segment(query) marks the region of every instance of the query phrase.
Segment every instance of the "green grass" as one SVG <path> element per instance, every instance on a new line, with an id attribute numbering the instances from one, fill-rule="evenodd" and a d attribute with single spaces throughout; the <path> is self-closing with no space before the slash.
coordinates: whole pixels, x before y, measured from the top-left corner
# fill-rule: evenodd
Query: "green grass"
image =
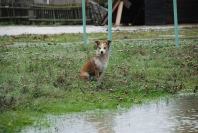
<path id="1" fill-rule="evenodd" d="M 174 94 L 180 91 L 191 92 L 197 88 L 198 78 L 198 39 L 182 39 L 180 48 L 175 48 L 174 44 L 174 40 L 159 40 L 147 41 L 141 40 L 137 41 L 126 40 L 129 39 L 138 38 L 137 36 L 144 38 L 153 38 L 160 32 L 152 32 L 143 34 L 141 31 L 140 33 L 114 33 L 114 41 L 112 45 L 112 51 L 110 61 L 102 83 L 99 85 L 95 82 L 86 82 L 79 80 L 79 71 L 82 65 L 87 58 L 94 54 L 93 43 L 86 49 L 82 48 L 82 43 L 68 44 L 59 44 L 66 42 L 79 42 L 82 36 L 81 34 L 67 34 L 47 36 L 26 35 L 18 36 L 8 36 L 0 37 L 0 112 L 0 132 L 17 132 L 23 127 L 37 122 L 39 118 L 48 113 L 57 114 L 84 111 L 96 109 L 115 109 L 119 107 L 131 107 L 132 104 L 139 104 L 143 102 L 164 96 L 168 94 Z M 96 38 L 105 38 L 105 34 L 101 33 L 91 34 L 88 36 L 93 40 Z M 191 36 L 189 29 L 185 29 L 186 36 Z M 165 31 L 160 34 L 172 34 Z M 37 44 L 37 47 L 33 44 L 29 44 L 29 42 Z M 24 45 L 19 46 L 23 41 Z"/>

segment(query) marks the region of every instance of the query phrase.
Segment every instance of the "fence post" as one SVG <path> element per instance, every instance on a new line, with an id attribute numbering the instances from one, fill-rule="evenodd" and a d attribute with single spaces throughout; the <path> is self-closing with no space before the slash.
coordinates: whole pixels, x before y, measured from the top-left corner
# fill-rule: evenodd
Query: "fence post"
<path id="1" fill-rule="evenodd" d="M 177 7 L 177 0 L 173 0 L 173 4 L 174 16 L 174 23 L 175 35 L 175 39 L 176 47 L 179 47 L 179 33 L 178 24 L 178 20 Z"/>
<path id="2" fill-rule="evenodd" d="M 87 46 L 87 39 L 86 26 L 86 0 L 82 0 L 82 14 L 83 28 L 83 36 L 84 46 Z"/>
<path id="3" fill-rule="evenodd" d="M 112 41 L 112 0 L 108 0 L 108 40 Z"/>
<path id="4" fill-rule="evenodd" d="M 29 20 L 34 19 L 34 12 L 32 7 L 30 6 L 28 10 L 28 18 Z"/>
<path id="5" fill-rule="evenodd" d="M 2 14 L 1 15 L 1 11 L 2 9 L 0 7 L 0 18 Z"/>
<path id="6" fill-rule="evenodd" d="M 0 18 L 2 15 L 2 8 L 0 8 Z M 1 3 L 2 5 L 2 0 L 0 0 L 0 6 L 2 6 Z"/>

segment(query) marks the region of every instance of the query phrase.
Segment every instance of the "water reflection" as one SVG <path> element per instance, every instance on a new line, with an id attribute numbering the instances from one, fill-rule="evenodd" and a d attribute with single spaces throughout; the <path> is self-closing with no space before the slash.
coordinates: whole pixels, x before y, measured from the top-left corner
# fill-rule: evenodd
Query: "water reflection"
<path id="1" fill-rule="evenodd" d="M 113 111 L 96 111 L 92 112 L 80 113 L 70 115 L 54 116 L 48 116 L 47 119 L 52 125 L 51 127 L 47 128 L 37 126 L 33 127 L 28 127 L 21 132 L 28 133 L 133 133 L 190 133 L 194 133 L 198 132 L 198 96 L 194 96 L 190 95 L 191 96 L 178 96 L 173 98 L 169 98 L 147 104 L 134 106 L 133 108 L 126 110 L 120 110 L 115 112 Z"/>

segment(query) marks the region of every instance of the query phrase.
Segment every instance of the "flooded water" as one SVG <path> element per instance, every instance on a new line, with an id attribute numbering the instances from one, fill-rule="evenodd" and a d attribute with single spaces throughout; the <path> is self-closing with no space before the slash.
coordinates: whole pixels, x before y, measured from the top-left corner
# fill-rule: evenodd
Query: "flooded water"
<path id="1" fill-rule="evenodd" d="M 66 115 L 56 116 L 50 116 L 46 117 L 47 121 L 52 125 L 48 128 L 39 126 L 28 127 L 21 131 L 24 133 L 198 133 L 198 95 L 184 95 L 182 96 L 177 96 L 173 98 L 165 98 L 161 100 L 141 105 L 134 106 L 130 109 L 122 109 L 118 111 L 103 111 L 99 110 L 91 112 L 79 113 Z"/>

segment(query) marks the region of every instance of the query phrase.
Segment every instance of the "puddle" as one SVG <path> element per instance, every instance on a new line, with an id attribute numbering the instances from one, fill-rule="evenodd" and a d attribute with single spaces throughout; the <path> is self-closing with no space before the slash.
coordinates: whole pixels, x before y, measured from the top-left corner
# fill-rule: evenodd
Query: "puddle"
<path id="1" fill-rule="evenodd" d="M 125 109 L 117 111 L 106 111 L 96 110 L 98 111 L 79 113 L 66 115 L 54 116 L 47 116 L 46 118 L 48 122 L 49 122 L 51 126 L 47 128 L 48 127 L 36 126 L 28 127 L 22 130 L 22 133 L 198 133 L 198 96 L 192 95 L 184 95 L 182 96 L 177 96 L 173 98 L 168 98 L 150 103 L 134 106 L 130 109 Z"/>

